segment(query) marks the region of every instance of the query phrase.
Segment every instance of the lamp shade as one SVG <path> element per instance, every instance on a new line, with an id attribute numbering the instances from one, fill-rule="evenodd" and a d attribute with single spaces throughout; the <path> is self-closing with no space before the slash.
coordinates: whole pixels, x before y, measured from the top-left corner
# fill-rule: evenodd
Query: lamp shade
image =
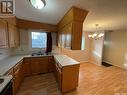
<path id="1" fill-rule="evenodd" d="M 36 9 L 40 9 L 44 8 L 44 7 L 46 4 L 45 0 L 30 0 L 30 2 L 34 8 L 35 7 Z"/>

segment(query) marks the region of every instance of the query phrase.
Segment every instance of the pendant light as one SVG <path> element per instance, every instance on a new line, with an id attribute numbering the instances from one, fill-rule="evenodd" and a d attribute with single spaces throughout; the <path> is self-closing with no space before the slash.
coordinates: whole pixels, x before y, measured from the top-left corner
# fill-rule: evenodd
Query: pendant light
<path id="1" fill-rule="evenodd" d="M 96 32 L 95 33 L 91 33 L 87 36 L 90 38 L 92 38 L 96 40 L 99 39 L 104 36 L 104 33 L 103 32 L 99 32 L 98 28 L 99 24 L 95 24 L 96 30 Z"/>
<path id="2" fill-rule="evenodd" d="M 34 8 L 35 7 L 37 9 L 41 9 L 45 7 L 46 3 L 45 0 L 30 0 L 30 2 Z"/>

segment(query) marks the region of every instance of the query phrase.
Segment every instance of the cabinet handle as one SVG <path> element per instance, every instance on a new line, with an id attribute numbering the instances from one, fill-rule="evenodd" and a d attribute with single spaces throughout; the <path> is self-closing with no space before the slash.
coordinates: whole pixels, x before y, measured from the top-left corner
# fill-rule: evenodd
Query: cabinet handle
<path id="1" fill-rule="evenodd" d="M 17 78 L 13 77 L 13 81 L 14 80 Z"/>

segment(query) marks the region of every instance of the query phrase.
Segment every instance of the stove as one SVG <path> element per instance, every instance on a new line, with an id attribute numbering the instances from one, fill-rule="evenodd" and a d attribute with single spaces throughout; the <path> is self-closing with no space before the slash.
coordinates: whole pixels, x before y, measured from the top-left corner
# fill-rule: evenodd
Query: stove
<path id="1" fill-rule="evenodd" d="M 12 91 L 13 93 L 12 86 L 12 76 L 10 75 L 8 76 L 0 76 L 0 95 L 13 95 L 13 94 Z"/>

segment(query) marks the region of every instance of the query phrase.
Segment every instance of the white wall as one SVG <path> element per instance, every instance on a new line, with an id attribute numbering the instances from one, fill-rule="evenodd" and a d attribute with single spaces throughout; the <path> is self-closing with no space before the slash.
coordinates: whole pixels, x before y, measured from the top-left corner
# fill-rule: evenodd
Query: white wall
<path id="1" fill-rule="evenodd" d="M 103 43 L 104 37 L 101 38 L 96 40 L 95 39 L 91 39 L 90 42 L 90 62 L 95 64 L 100 65 L 102 64 L 102 57 L 103 47 Z"/>
<path id="2" fill-rule="evenodd" d="M 28 29 L 22 29 L 18 30 L 20 31 L 20 46 L 17 48 L 16 48 L 13 50 L 14 54 L 31 54 L 32 52 L 36 52 L 40 50 L 38 49 L 32 49 L 30 45 L 31 42 L 30 37 L 30 30 Z M 56 33 L 52 33 L 53 45 L 53 51 L 56 47 Z M 37 29 L 37 31 L 38 31 L 38 30 Z"/>
<path id="3" fill-rule="evenodd" d="M 123 63 L 124 64 L 127 64 L 127 30 L 125 31 L 121 31 L 107 32 L 106 33 L 104 44 L 103 60 L 103 61 L 117 66 L 125 68 L 124 67 Z"/>
<path id="4" fill-rule="evenodd" d="M 89 60 L 89 58 L 90 54 L 89 56 L 90 52 L 89 54 L 90 50 L 90 42 L 88 36 L 88 32 L 84 32 L 85 40 L 85 50 L 73 50 L 62 48 L 56 49 L 61 53 L 67 55 L 72 58 L 80 62 L 88 62 Z"/>
<path id="5" fill-rule="evenodd" d="M 53 51 L 52 51 L 53 53 L 62 54 L 60 53 L 65 54 L 73 58 L 78 61 L 83 62 L 88 62 L 89 60 L 89 52 L 90 46 L 89 48 L 90 44 L 89 45 L 90 41 L 89 43 L 88 33 L 86 32 L 84 32 L 85 40 L 85 50 L 73 50 L 62 48 L 58 48 L 56 45 L 56 33 L 54 33 L 52 34 L 53 44 Z M 20 29 L 20 47 L 16 48 L 13 50 L 14 54 L 30 54 L 34 51 L 30 50 L 29 45 L 29 35 L 28 31 L 30 30 L 26 29 Z"/>

